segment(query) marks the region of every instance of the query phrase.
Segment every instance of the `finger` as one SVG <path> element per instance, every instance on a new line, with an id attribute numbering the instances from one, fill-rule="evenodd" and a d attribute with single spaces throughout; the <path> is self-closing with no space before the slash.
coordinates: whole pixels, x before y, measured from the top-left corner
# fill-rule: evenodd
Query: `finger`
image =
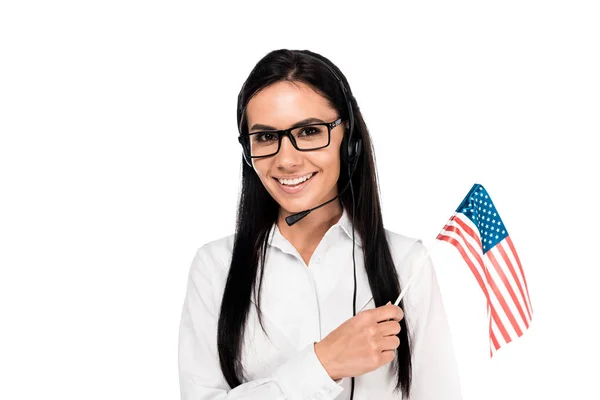
<path id="1" fill-rule="evenodd" d="M 382 351 L 391 350 L 395 350 L 400 344 L 400 339 L 396 336 L 386 336 L 381 338 L 380 338 L 379 342 L 378 340 L 379 347 Z"/>
<path id="2" fill-rule="evenodd" d="M 389 350 L 387 351 L 383 351 L 380 356 L 380 366 L 382 366 L 391 362 L 395 359 L 396 354 L 396 350 Z"/>
<path id="3" fill-rule="evenodd" d="M 382 352 L 381 359 L 382 365 L 386 364 L 392 361 L 395 357 L 395 350 L 387 350 Z"/>
<path id="4" fill-rule="evenodd" d="M 396 335 L 401 331 L 401 328 L 399 322 L 392 320 L 393 321 L 380 322 L 378 325 L 380 333 L 381 336 L 385 336 Z"/>
<path id="5" fill-rule="evenodd" d="M 371 310 L 373 315 L 377 322 L 388 321 L 392 319 L 399 321 L 405 316 L 401 308 L 392 304 L 388 304 Z"/>

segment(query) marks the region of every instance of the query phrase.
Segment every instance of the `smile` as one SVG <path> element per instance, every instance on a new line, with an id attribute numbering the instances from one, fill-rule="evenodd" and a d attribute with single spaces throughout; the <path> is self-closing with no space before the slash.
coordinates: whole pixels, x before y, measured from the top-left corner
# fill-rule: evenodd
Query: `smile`
<path id="1" fill-rule="evenodd" d="M 279 184 L 279 186 L 284 192 L 292 194 L 300 191 L 309 183 L 311 179 L 317 173 L 308 173 L 310 174 L 293 179 L 288 179 L 274 178 Z"/>
<path id="2" fill-rule="evenodd" d="M 283 185 L 290 186 L 294 186 L 306 181 L 312 177 L 314 173 L 311 173 L 304 176 L 293 179 L 285 179 L 275 178 Z"/>

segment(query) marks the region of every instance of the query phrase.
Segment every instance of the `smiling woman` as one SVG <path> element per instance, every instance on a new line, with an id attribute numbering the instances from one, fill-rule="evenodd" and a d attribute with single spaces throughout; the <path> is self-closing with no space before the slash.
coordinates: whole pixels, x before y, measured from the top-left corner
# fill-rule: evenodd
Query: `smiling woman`
<path id="1" fill-rule="evenodd" d="M 258 92 L 248 103 L 246 107 L 247 122 L 249 127 L 250 149 L 254 169 L 265 188 L 282 209 L 282 216 L 308 209 L 328 199 L 336 196 L 340 167 L 340 147 L 344 134 L 343 127 L 337 111 L 326 98 L 319 94 L 310 86 L 302 82 L 280 81 L 269 86 Z M 265 146 L 269 148 L 267 156 L 263 156 Z M 275 130 L 289 129 L 290 133 Z M 271 131 L 260 133 L 267 128 Z M 285 136 L 290 140 L 282 140 Z M 263 145 L 264 141 L 270 144 Z"/>
<path id="2" fill-rule="evenodd" d="M 400 399 L 461 399 L 460 386 L 449 329 L 435 273 L 422 242 L 384 229 L 377 186 L 374 155 L 368 130 L 347 81 L 341 71 L 325 57 L 308 51 L 273 50 L 257 63 L 244 84 L 238 98 L 238 126 L 243 158 L 242 183 L 235 234 L 207 243 L 198 250 L 192 263 L 180 326 L 179 364 L 182 399 Z M 421 270 L 399 306 L 391 305 L 416 267 Z"/>

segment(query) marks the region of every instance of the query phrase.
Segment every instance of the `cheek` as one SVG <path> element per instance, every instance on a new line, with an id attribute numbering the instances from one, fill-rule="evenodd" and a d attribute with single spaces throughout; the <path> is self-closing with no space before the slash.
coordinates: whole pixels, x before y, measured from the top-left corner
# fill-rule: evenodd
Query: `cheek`
<path id="1" fill-rule="evenodd" d="M 253 164 L 255 173 L 256 173 L 263 184 L 265 184 L 267 179 L 267 173 L 269 169 L 269 165 L 268 160 L 264 159 L 266 160 L 262 160 L 254 161 Z"/>
<path id="2" fill-rule="evenodd" d="M 265 189 L 270 193 L 273 191 L 271 187 L 275 181 L 269 177 L 270 167 L 271 169 L 271 163 L 269 159 L 261 159 L 263 160 L 254 161 L 254 171 L 260 180 Z"/>
<path id="3" fill-rule="evenodd" d="M 328 151 L 327 153 L 315 155 L 312 161 L 314 165 L 315 165 L 324 171 L 326 175 L 339 175 L 340 159 L 339 152 L 333 151 Z"/>
<path id="4" fill-rule="evenodd" d="M 336 146 L 332 147 L 328 155 L 328 162 L 330 167 L 338 168 L 339 170 L 340 160 L 340 155 L 339 146 Z"/>

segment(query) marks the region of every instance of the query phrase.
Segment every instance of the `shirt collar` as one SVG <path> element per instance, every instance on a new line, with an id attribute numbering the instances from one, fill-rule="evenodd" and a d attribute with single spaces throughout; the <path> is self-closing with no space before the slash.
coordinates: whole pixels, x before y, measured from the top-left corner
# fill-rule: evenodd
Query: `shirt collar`
<path id="1" fill-rule="evenodd" d="M 339 225 L 348 237 L 352 240 L 353 231 L 352 224 L 350 217 L 345 208 L 343 208 L 343 212 L 340 219 L 336 225 Z M 362 242 L 359 234 L 356 228 L 354 231 L 355 241 L 358 246 L 362 247 Z"/>
<path id="2" fill-rule="evenodd" d="M 297 250 L 291 244 L 281 233 L 278 228 L 276 223 L 274 223 L 271 233 L 270 245 L 278 248 L 286 253 L 293 254 L 297 254 Z M 331 227 L 329 231 L 336 230 L 340 230 L 352 241 L 352 223 L 349 215 L 345 208 L 343 209 L 342 215 L 336 224 Z M 360 247 L 362 247 L 362 242 L 359 233 L 355 230 L 354 234 L 356 244 Z"/>

